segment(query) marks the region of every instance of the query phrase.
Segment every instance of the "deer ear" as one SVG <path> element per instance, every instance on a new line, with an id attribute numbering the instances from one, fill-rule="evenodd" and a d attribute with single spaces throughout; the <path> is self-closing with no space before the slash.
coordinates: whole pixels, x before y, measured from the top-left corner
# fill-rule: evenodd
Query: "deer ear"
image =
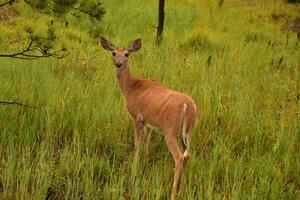
<path id="1" fill-rule="evenodd" d="M 141 48 L 142 44 L 141 38 L 137 38 L 139 39 L 134 40 L 131 45 L 128 49 L 129 52 L 135 52 L 139 50 Z"/>
<path id="2" fill-rule="evenodd" d="M 108 40 L 103 37 L 100 37 L 100 41 L 102 46 L 105 50 L 112 51 L 115 49 L 114 45 L 108 41 Z"/>

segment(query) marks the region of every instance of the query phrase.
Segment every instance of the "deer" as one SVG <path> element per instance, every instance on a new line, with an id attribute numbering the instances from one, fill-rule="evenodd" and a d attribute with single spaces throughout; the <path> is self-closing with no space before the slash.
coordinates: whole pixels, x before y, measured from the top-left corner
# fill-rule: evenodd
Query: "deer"
<path id="1" fill-rule="evenodd" d="M 134 126 L 134 163 L 137 162 L 140 149 L 140 145 L 143 139 L 146 155 L 148 152 L 148 144 L 149 138 L 153 130 L 158 129 L 163 132 L 165 142 L 174 160 L 175 167 L 171 195 L 171 200 L 175 200 L 178 194 L 182 174 L 182 170 L 186 168 L 189 158 L 190 139 L 192 134 L 192 131 L 196 123 L 197 115 L 197 106 L 191 97 L 185 94 L 168 88 L 162 85 L 153 79 L 143 79 L 135 77 L 131 73 L 129 65 L 129 56 L 133 53 L 138 51 L 142 47 L 142 42 L 141 38 L 134 40 L 128 48 L 122 48 L 114 46 L 112 43 L 103 37 L 100 37 L 100 41 L 103 48 L 108 51 L 112 52 L 113 62 L 115 66 L 117 80 L 122 92 L 125 104 L 133 122 Z M 178 138 L 182 138 L 184 149 L 185 147 L 183 154 L 178 143 Z"/>

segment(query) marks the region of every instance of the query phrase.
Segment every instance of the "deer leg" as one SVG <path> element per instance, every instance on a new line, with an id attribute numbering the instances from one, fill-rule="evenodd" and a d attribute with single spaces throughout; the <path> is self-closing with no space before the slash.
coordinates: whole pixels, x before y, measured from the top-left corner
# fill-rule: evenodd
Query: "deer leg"
<path id="1" fill-rule="evenodd" d="M 137 124 L 136 126 L 135 124 L 135 133 L 134 142 L 134 146 L 135 158 L 138 157 L 140 148 L 141 141 L 142 135 L 142 129 L 141 125 Z"/>
<path id="2" fill-rule="evenodd" d="M 186 148 L 183 154 L 183 165 L 182 180 L 182 184 L 186 185 L 187 169 L 187 167 L 190 155 L 189 154 L 189 148 L 190 138 L 190 134 L 187 134 L 186 137 Z"/>
<path id="3" fill-rule="evenodd" d="M 166 133 L 165 138 L 167 146 L 173 157 L 175 165 L 175 170 L 173 182 L 171 197 L 171 200 L 175 200 L 178 192 L 179 190 L 181 178 L 181 174 L 183 163 L 183 157 L 178 145 L 176 136 L 175 132 L 171 131 L 173 132 Z"/>
<path id="4" fill-rule="evenodd" d="M 140 148 L 142 132 L 142 122 L 138 121 L 135 121 L 134 124 L 134 156 L 132 172 L 132 176 L 135 177 L 136 173 L 137 166 L 138 162 Z"/>
<path id="5" fill-rule="evenodd" d="M 148 160 L 148 147 L 149 141 L 152 131 L 152 129 L 148 127 L 146 127 L 146 131 L 145 131 L 143 139 L 144 139 L 144 158 L 145 164 Z"/>

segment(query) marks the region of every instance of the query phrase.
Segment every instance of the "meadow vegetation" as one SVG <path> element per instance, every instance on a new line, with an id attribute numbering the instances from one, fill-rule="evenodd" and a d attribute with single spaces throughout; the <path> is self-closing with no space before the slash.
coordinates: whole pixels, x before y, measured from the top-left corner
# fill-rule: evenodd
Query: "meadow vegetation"
<path id="1" fill-rule="evenodd" d="M 300 39 L 291 27 L 300 17 L 300 5 L 278 0 L 255 1 L 251 0 L 217 1 L 178 0 L 166 1 L 166 11 L 164 39 L 160 46 L 156 46 L 157 1 L 135 0 L 102 0 L 106 13 L 101 21 L 95 25 L 87 19 L 78 20 L 74 17 L 56 18 L 36 12 L 22 3 L 13 5 L 16 15 L 0 21 L 0 53 L 13 52 L 21 48 L 26 39 L 22 33 L 29 26 L 42 35 L 47 33 L 52 18 L 58 46 L 67 46 L 70 55 L 60 60 L 52 58 L 33 60 L 20 60 L 9 58 L 0 58 L 0 101 L 18 101 L 37 107 L 31 108 L 9 105 L 0 105 L 0 199 L 169 199 L 173 174 L 173 161 L 161 133 L 154 133 L 149 144 L 149 160 L 146 164 L 141 157 L 136 179 L 130 180 L 130 173 L 133 156 L 133 132 L 132 123 L 123 103 L 123 98 L 115 77 L 115 71 L 110 55 L 99 46 L 98 36 L 103 35 L 116 45 L 125 47 L 134 39 L 141 37 L 143 41 L 143 48 L 130 58 L 131 71 L 137 76 L 153 78 L 171 88 L 188 94 L 197 102 L 200 112 L 199 118 L 191 140 L 191 156 L 188 169 L 179 199 L 300 199 L 300 50 Z M 65 21 L 69 21 L 69 26 L 65 27 Z"/>

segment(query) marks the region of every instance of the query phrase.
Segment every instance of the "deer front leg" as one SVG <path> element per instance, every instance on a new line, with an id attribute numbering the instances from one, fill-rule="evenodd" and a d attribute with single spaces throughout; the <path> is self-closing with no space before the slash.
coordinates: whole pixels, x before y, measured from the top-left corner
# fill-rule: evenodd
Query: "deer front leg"
<path id="1" fill-rule="evenodd" d="M 152 131 L 152 129 L 148 127 L 146 127 L 146 130 L 143 137 L 144 145 L 144 163 L 147 163 L 148 161 L 148 147 L 149 141 Z"/>
<path id="2" fill-rule="evenodd" d="M 132 176 L 135 177 L 136 173 L 137 166 L 138 162 L 140 147 L 142 135 L 142 129 L 143 125 L 142 121 L 138 120 L 137 120 L 135 121 L 134 122 L 134 156 L 132 172 Z"/>
<path id="3" fill-rule="evenodd" d="M 140 149 L 140 147 L 142 136 L 143 122 L 141 121 L 135 121 L 134 124 L 134 130 L 135 134 L 134 139 L 134 150 L 135 158 L 137 161 L 139 153 Z"/>

